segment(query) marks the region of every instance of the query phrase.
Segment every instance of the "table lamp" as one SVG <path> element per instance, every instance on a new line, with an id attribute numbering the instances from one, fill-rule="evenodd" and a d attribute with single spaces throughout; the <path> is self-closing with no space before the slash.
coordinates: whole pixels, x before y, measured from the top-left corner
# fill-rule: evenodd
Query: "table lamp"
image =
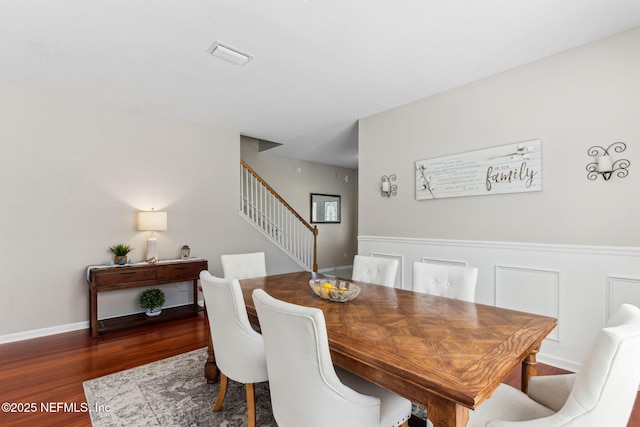
<path id="1" fill-rule="evenodd" d="M 155 257 L 155 261 L 159 260 L 159 245 L 155 235 L 155 231 L 163 231 L 167 230 L 167 212 L 161 212 L 153 210 L 151 211 L 146 211 L 138 212 L 138 230 L 143 231 L 151 231 L 151 235 L 147 241 L 147 250 L 146 259 L 149 260 Z"/>

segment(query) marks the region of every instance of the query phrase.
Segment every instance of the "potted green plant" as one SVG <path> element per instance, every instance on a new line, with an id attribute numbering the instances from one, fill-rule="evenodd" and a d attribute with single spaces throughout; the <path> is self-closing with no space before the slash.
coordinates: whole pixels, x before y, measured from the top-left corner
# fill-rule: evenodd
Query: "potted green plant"
<path id="1" fill-rule="evenodd" d="M 123 265 L 127 263 L 127 254 L 133 250 L 130 246 L 122 243 L 109 247 L 109 251 L 114 255 L 114 263 L 119 265 Z"/>
<path id="2" fill-rule="evenodd" d="M 161 313 L 162 307 L 165 301 L 165 296 L 163 292 L 159 289 L 155 288 L 144 290 L 140 296 L 140 306 L 146 309 L 146 316 L 156 316 Z"/>

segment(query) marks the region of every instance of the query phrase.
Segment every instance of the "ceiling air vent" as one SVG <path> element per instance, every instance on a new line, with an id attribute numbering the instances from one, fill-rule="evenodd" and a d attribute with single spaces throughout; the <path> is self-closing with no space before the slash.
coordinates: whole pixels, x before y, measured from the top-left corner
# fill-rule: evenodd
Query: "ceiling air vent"
<path id="1" fill-rule="evenodd" d="M 243 52 L 228 45 L 219 42 L 215 42 L 207 51 L 212 55 L 237 65 L 244 65 L 253 58 L 253 56 Z"/>

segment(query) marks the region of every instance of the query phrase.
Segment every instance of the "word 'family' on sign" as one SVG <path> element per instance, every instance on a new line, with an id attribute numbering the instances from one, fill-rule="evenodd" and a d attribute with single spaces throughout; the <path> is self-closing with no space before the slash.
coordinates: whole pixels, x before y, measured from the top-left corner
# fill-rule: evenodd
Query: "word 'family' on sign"
<path id="1" fill-rule="evenodd" d="M 442 198 L 522 192 L 542 191 L 541 144 L 540 139 L 447 156 L 429 159 L 416 162 L 416 200 L 425 200 Z"/>
<path id="2" fill-rule="evenodd" d="M 518 168 L 511 168 L 507 166 L 503 166 L 502 168 L 508 168 L 508 171 L 500 171 L 491 166 L 487 167 L 486 182 L 486 187 L 487 191 L 492 191 L 492 183 L 498 184 L 501 183 L 510 183 L 516 180 L 525 182 L 525 188 L 530 188 L 533 182 L 534 177 L 538 174 L 538 172 L 528 167 L 526 161 L 523 161 Z"/>

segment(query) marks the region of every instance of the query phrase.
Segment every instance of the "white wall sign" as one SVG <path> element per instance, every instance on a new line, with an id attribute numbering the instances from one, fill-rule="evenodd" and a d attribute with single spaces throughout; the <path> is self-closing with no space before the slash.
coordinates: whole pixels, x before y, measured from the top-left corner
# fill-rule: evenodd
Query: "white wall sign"
<path id="1" fill-rule="evenodd" d="M 529 141 L 420 161 L 416 161 L 416 200 L 522 192 L 542 191 L 541 144 L 540 140 Z"/>

